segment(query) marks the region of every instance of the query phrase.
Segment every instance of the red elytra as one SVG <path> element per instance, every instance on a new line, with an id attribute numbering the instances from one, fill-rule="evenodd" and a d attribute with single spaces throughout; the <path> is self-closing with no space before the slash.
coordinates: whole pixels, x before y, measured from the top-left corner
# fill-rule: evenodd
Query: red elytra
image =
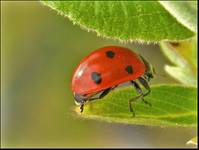
<path id="1" fill-rule="evenodd" d="M 102 98 L 106 95 L 118 85 L 125 82 L 129 81 L 135 88 L 139 96 L 129 99 L 129 108 L 135 117 L 135 114 L 131 105 L 132 102 L 140 98 L 145 103 L 150 106 L 152 105 L 143 98 L 148 95 L 151 91 L 148 82 L 152 77 L 153 79 L 154 70 L 153 66 L 146 61 L 141 55 L 139 55 L 127 48 L 122 47 L 118 46 L 108 46 L 106 47 L 100 48 L 96 50 L 82 60 L 76 69 L 73 75 L 72 80 L 72 89 L 74 96 L 76 104 L 80 105 L 80 111 L 82 114 L 84 104 L 88 101 Z M 142 91 L 140 84 L 148 91 L 146 92 Z M 95 96 L 99 94 L 98 98 Z"/>
<path id="2" fill-rule="evenodd" d="M 83 95 L 86 94 L 95 93 L 103 90 L 131 80 L 134 80 L 141 76 L 145 73 L 146 67 L 142 59 L 136 53 L 131 50 L 130 49 L 118 46 L 108 46 L 106 47 L 100 48 L 96 50 L 82 60 L 76 69 L 73 75 L 72 80 L 72 90 L 74 93 Z M 92 75 L 93 72 L 98 73 L 99 76 L 100 74 L 100 83 L 97 83 L 93 80 Z"/>

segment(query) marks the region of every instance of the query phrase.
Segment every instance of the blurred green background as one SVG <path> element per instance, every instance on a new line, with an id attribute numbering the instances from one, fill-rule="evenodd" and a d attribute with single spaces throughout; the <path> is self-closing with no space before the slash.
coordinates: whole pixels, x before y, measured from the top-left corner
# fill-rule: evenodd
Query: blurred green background
<path id="1" fill-rule="evenodd" d="M 78 26 L 73 24 L 66 18 L 57 14 L 58 13 L 44 6 L 39 2 L 21 2 L 3 1 L 1 7 L 2 27 L 1 31 L 2 37 L 2 115 L 2 147 L 98 147 L 186 147 L 186 142 L 196 134 L 194 129 L 190 128 L 160 127 L 151 127 L 120 124 L 114 124 L 93 120 L 87 120 L 77 117 L 72 110 L 75 105 L 72 93 L 70 88 L 73 71 L 80 61 L 85 56 L 95 49 L 108 45 L 121 45 L 132 49 L 142 55 L 155 66 L 157 72 L 161 74 L 165 74 L 163 67 L 168 62 L 159 49 L 159 46 L 155 44 L 127 43 L 121 43 L 112 40 L 99 37 L 94 33 L 83 30 Z M 178 83 L 168 76 L 164 77 L 158 75 L 150 84 L 165 83 Z"/>

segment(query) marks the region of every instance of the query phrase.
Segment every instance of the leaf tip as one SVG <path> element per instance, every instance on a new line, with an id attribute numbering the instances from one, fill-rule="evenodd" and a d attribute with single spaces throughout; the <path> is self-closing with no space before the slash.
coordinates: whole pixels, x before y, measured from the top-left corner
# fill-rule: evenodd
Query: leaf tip
<path id="1" fill-rule="evenodd" d="M 197 143 L 197 136 L 193 138 L 186 143 L 187 145 L 191 145 L 195 146 L 199 145 Z"/>

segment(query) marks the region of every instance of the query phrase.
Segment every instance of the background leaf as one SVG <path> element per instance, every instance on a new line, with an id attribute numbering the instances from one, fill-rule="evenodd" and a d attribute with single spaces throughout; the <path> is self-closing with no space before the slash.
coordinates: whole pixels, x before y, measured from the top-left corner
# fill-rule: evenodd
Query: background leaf
<path id="1" fill-rule="evenodd" d="M 197 137 L 198 136 L 194 137 L 186 143 L 188 144 L 186 145 L 192 145 L 197 146 L 198 145 L 197 141 L 198 141 Z"/>
<path id="2" fill-rule="evenodd" d="M 111 122 L 117 122 L 121 123 L 134 124 L 154 126 L 190 126 L 188 127 L 196 126 L 197 118 L 196 116 L 197 114 L 196 108 L 197 104 L 196 88 L 192 87 L 186 87 L 175 85 L 161 85 L 157 86 L 153 86 L 150 95 L 146 96 L 145 100 L 146 100 L 152 104 L 152 108 L 142 102 L 141 100 L 134 103 L 133 107 L 135 111 L 136 117 L 132 117 L 132 114 L 129 110 L 128 100 L 136 95 L 135 90 L 131 88 L 122 88 L 114 91 L 104 98 L 100 100 L 93 101 L 86 104 L 84 110 L 83 114 L 80 116 L 87 118 L 103 120 Z M 77 107 L 75 112 L 79 112 L 79 108 Z"/>
<path id="3" fill-rule="evenodd" d="M 173 16 L 157 1 L 150 2 L 148 1 L 119 1 L 115 2 L 107 1 L 93 1 L 85 2 L 78 1 L 74 2 L 64 1 L 43 1 L 42 3 L 46 5 L 59 12 L 59 14 L 66 16 L 71 20 L 72 20 L 74 24 L 78 24 L 82 27 L 86 29 L 95 31 L 98 35 L 124 41 L 132 40 L 147 41 L 147 42 L 151 41 L 156 42 L 162 40 L 181 40 L 189 38 L 195 34 L 190 29 L 183 25 L 183 22 L 178 22 L 182 19 L 176 19 L 177 15 Z M 185 10 L 177 8 L 179 13 Z M 180 17 L 181 18 L 187 17 L 190 14 L 188 14 Z M 182 7 L 186 4 L 181 4 Z M 175 7 L 176 5 L 172 6 Z"/>
<path id="4" fill-rule="evenodd" d="M 197 53 L 196 38 L 194 38 L 192 39 L 177 43 L 161 42 L 160 45 L 163 52 L 174 65 L 175 66 L 166 65 L 165 68 L 166 72 L 170 74 L 173 77 L 182 83 L 196 86 L 197 80 Z"/>
<path id="5" fill-rule="evenodd" d="M 167 10 L 180 22 L 187 27 L 193 31 L 196 32 L 197 23 L 196 19 L 197 19 L 196 13 L 197 9 L 197 1 L 160 1 L 160 2 L 164 7 Z"/>

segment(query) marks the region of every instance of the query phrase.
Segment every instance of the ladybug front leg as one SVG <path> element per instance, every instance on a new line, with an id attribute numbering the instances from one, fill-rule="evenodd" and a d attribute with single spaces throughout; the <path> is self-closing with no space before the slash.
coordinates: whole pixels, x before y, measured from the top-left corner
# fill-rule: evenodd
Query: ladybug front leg
<path id="1" fill-rule="evenodd" d="M 75 103 L 78 105 L 80 105 L 80 113 L 82 113 L 83 112 L 84 104 L 88 99 L 88 95 L 83 95 L 74 93 Z"/>
<path id="2" fill-rule="evenodd" d="M 80 105 L 80 113 L 82 114 L 84 107 L 84 103 Z"/>

